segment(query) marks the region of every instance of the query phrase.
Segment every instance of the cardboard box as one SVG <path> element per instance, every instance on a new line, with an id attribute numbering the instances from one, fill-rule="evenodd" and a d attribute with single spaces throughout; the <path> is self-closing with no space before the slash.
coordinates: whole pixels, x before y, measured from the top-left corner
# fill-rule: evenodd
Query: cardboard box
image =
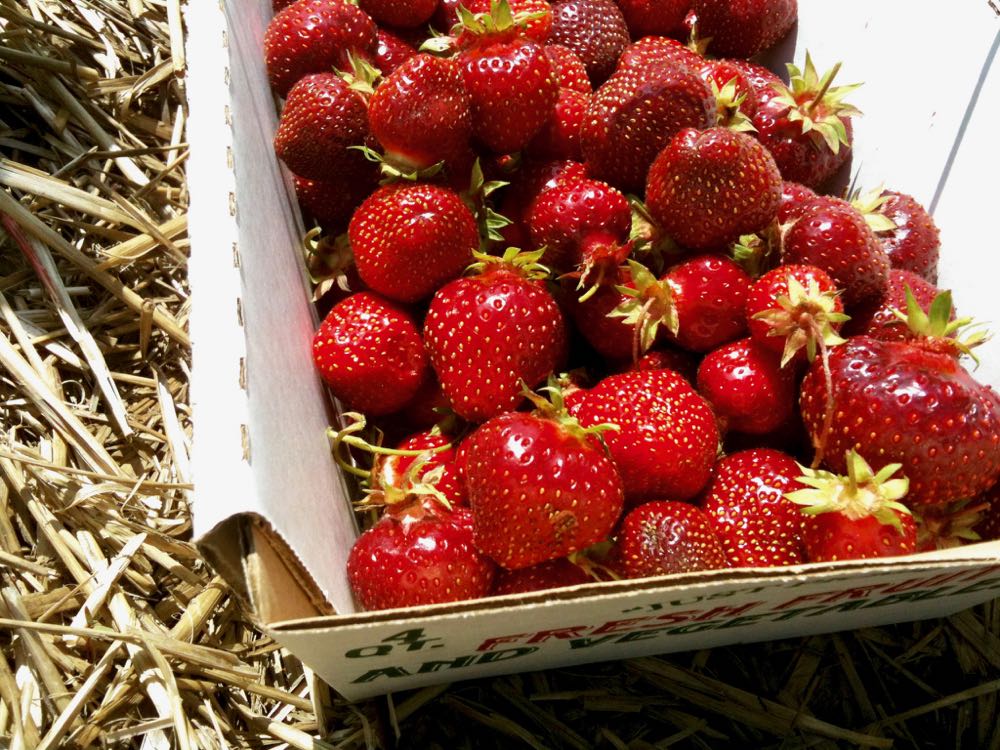
<path id="1" fill-rule="evenodd" d="M 349 699 L 485 675 L 844 629 L 944 615 L 1000 595 L 1000 542 L 882 562 L 728 571 L 584 586 L 558 592 L 385 612 L 357 613 L 346 581 L 345 560 L 357 532 L 344 481 L 331 459 L 324 430 L 333 419 L 328 399 L 312 366 L 308 344 L 316 322 L 300 257 L 301 224 L 286 174 L 279 168 L 270 145 L 278 116 L 266 81 L 260 42 L 270 14 L 270 0 L 199 2 L 188 7 L 191 262 L 195 494 L 193 526 L 202 551 L 235 588 L 262 627 Z M 998 209 L 993 179 L 1000 162 L 995 123 L 1000 120 L 1000 66 L 994 64 L 1000 40 L 1000 21 L 985 0 L 950 4 L 945 20 L 935 8 L 900 0 L 839 4 L 802 0 L 799 25 L 775 57 L 802 63 L 807 45 L 820 68 L 844 58 L 841 82 L 866 81 L 853 99 L 866 115 L 857 121 L 853 169 L 866 188 L 884 184 L 912 194 L 934 211 L 943 234 L 942 284 L 953 287 L 962 313 L 997 321 L 993 273 L 999 261 L 996 235 L 988 230 Z M 984 346 L 978 378 L 1000 385 L 1000 340 Z"/>

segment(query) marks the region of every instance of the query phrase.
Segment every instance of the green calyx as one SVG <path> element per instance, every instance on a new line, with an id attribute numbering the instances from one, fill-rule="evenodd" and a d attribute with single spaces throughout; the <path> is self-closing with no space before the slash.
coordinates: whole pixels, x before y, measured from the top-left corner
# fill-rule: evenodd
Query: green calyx
<path id="1" fill-rule="evenodd" d="M 902 467 L 899 463 L 888 464 L 877 473 L 873 472 L 869 464 L 852 448 L 846 453 L 847 475 L 838 475 L 828 471 L 799 466 L 803 474 L 796 480 L 801 484 L 807 485 L 807 489 L 784 493 L 786 498 L 802 507 L 803 513 L 813 516 L 837 511 L 853 521 L 874 517 L 884 525 L 890 525 L 902 532 L 902 526 L 898 514 L 912 515 L 909 509 L 899 501 L 908 493 L 909 480 L 905 477 L 890 478 Z"/>
<path id="2" fill-rule="evenodd" d="M 568 375 L 556 376 L 550 373 L 546 385 L 535 392 L 522 380 L 522 393 L 533 405 L 537 416 L 557 422 L 563 430 L 583 441 L 593 437 L 607 450 L 602 434 L 610 430 L 620 430 L 620 426 L 611 422 L 584 428 L 575 417 L 569 414 L 564 402 L 564 390 L 561 383 L 567 381 Z"/>
<path id="3" fill-rule="evenodd" d="M 551 277 L 551 270 L 539 262 L 545 251 L 544 247 L 537 250 L 528 252 L 515 247 L 509 247 L 501 257 L 477 251 L 472 254 L 477 261 L 466 268 L 466 274 L 481 274 L 489 268 L 499 265 L 505 265 L 518 271 L 526 278 L 533 280 L 547 279 Z"/>
<path id="4" fill-rule="evenodd" d="M 461 196 L 463 200 L 476 217 L 481 243 L 502 242 L 504 238 L 500 231 L 513 222 L 489 206 L 487 200 L 492 193 L 501 188 L 507 186 L 508 182 L 498 180 L 486 182 L 479 158 L 473 164 L 468 191 Z"/>
<path id="5" fill-rule="evenodd" d="M 636 359 L 651 348 L 654 342 L 660 325 L 664 323 L 675 336 L 679 330 L 679 321 L 676 308 L 673 302 L 673 292 L 668 282 L 657 278 L 644 266 L 636 261 L 629 259 L 628 264 L 635 287 L 616 285 L 616 290 L 631 298 L 610 313 L 609 317 L 622 318 L 622 323 L 633 328 L 636 338 L 633 354 Z"/>
<path id="6" fill-rule="evenodd" d="M 717 118 L 716 125 L 720 127 L 725 127 L 736 132 L 757 132 L 749 117 L 741 109 L 741 105 L 746 99 L 746 94 L 737 94 L 737 80 L 735 76 L 720 89 L 715 81 L 711 80 L 711 87 L 716 103 Z"/>
<path id="7" fill-rule="evenodd" d="M 858 193 L 851 198 L 851 205 L 861 213 L 869 227 L 874 233 L 891 231 L 897 228 L 897 224 L 879 210 L 890 196 L 885 193 L 884 186 L 880 186 L 866 193 Z"/>
<path id="8" fill-rule="evenodd" d="M 434 454 L 442 452 L 454 447 L 450 442 L 431 449 L 409 450 L 387 448 L 381 445 L 382 433 L 376 429 L 373 441 L 367 440 L 359 434 L 368 430 L 367 418 L 359 412 L 344 412 L 341 416 L 349 423 L 341 429 L 328 428 L 327 434 L 336 463 L 347 472 L 366 480 L 370 480 L 371 472 L 358 467 L 350 454 L 350 449 L 355 448 L 377 456 L 420 456 L 426 453 Z"/>
<path id="9" fill-rule="evenodd" d="M 819 143 L 824 143 L 834 154 L 839 153 L 841 145 L 849 146 L 846 128 L 842 118 L 860 115 L 861 111 L 844 101 L 844 98 L 863 84 L 855 84 L 833 87 L 832 83 L 842 64 L 838 63 L 821 77 L 817 73 L 811 57 L 807 51 L 804 71 L 793 64 L 787 64 L 791 87 L 775 85 L 779 95 L 776 100 L 790 107 L 787 117 L 791 121 L 801 123 L 803 135 L 811 133 Z"/>
<path id="10" fill-rule="evenodd" d="M 627 195 L 631 210 L 631 223 L 629 240 L 632 244 L 632 253 L 637 256 L 642 257 L 646 266 L 659 270 L 665 268 L 667 256 L 678 255 L 681 251 L 678 245 L 662 229 L 652 217 L 643 201 L 635 195 Z"/>
<path id="11" fill-rule="evenodd" d="M 923 514 L 913 513 L 918 525 L 918 549 L 932 548 L 941 549 L 951 549 L 966 543 L 981 541 L 982 537 L 974 529 L 983 518 L 983 513 L 990 508 L 989 502 L 975 503 L 974 499 L 967 498 L 954 502 L 940 511 L 933 506 L 926 508 Z"/>
<path id="12" fill-rule="evenodd" d="M 348 147 L 361 152 L 368 161 L 379 164 L 382 175 L 380 184 L 384 185 L 402 181 L 413 182 L 430 179 L 440 173 L 446 164 L 443 160 L 429 167 L 421 169 L 413 169 L 411 165 L 393 162 L 390 156 L 382 154 L 365 145 Z"/>
<path id="13" fill-rule="evenodd" d="M 816 279 L 811 279 L 807 288 L 790 274 L 787 278 L 788 294 L 777 297 L 779 307 L 757 313 L 752 318 L 764 321 L 769 327 L 768 336 L 785 337 L 785 346 L 782 354 L 781 367 L 786 366 L 798 352 L 804 348 L 809 361 L 813 361 L 820 346 L 832 347 L 846 342 L 837 332 L 834 326 L 846 322 L 850 317 L 836 309 L 837 291 L 821 291 Z"/>
<path id="14" fill-rule="evenodd" d="M 776 220 L 770 226 L 758 234 L 741 235 L 737 241 L 732 245 L 730 252 L 732 258 L 753 278 L 758 278 L 773 267 L 778 255 L 777 250 L 780 246 L 780 235 L 781 229 Z"/>
<path id="15" fill-rule="evenodd" d="M 304 236 L 302 244 L 307 270 L 311 281 L 314 286 L 313 301 L 317 301 L 335 286 L 347 292 L 351 291 L 346 273 L 347 269 L 354 263 L 353 254 L 347 234 L 342 234 L 332 239 L 328 236 L 322 236 L 320 227 L 315 227 L 307 232 Z"/>
<path id="16" fill-rule="evenodd" d="M 383 76 L 380 71 L 363 58 L 348 52 L 348 58 L 351 70 L 346 72 L 338 70 L 338 74 L 347 84 L 350 89 L 363 95 L 366 100 L 373 94 L 379 80 Z"/>
<path id="17" fill-rule="evenodd" d="M 510 7 L 508 0 L 491 0 L 489 13 L 473 13 L 460 4 L 457 8 L 459 21 L 451 31 L 453 37 L 457 38 L 468 35 L 475 38 L 492 37 L 516 31 L 524 28 L 529 22 L 542 18 L 547 14 L 543 11 L 514 13 Z"/>
<path id="18" fill-rule="evenodd" d="M 957 354 L 966 354 L 978 361 L 973 349 L 986 341 L 989 336 L 986 330 L 969 317 L 952 320 L 953 308 L 950 290 L 941 291 L 934 298 L 927 313 L 918 302 L 907 284 L 905 288 L 906 302 L 906 313 L 893 309 L 893 314 L 906 325 L 920 340 L 928 342 L 933 346 L 949 350 Z"/>

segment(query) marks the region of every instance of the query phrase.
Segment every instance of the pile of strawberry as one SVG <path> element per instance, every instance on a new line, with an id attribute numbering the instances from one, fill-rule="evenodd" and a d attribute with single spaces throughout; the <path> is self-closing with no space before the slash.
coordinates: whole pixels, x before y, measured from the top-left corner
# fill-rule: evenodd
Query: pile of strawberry
<path id="1" fill-rule="evenodd" d="M 372 522 L 351 552 L 347 573 L 363 608 L 389 608 L 535 590 L 603 579 L 898 555 L 1000 534 L 1000 398 L 962 364 L 982 337 L 953 314 L 950 294 L 936 289 L 939 233 L 928 213 L 909 195 L 885 190 L 835 197 L 821 192 L 850 159 L 854 108 L 845 100 L 855 87 L 833 85 L 837 67 L 821 77 L 808 56 L 802 69 L 788 64 L 789 84 L 749 59 L 781 39 L 796 22 L 796 0 L 433 0 L 275 0 L 276 15 L 266 33 L 267 66 L 274 92 L 285 99 L 274 147 L 295 178 L 301 206 L 322 228 L 310 235 L 310 259 L 324 320 L 313 341 L 316 367 L 353 420 L 334 434 L 335 455 L 366 486 L 365 515 Z"/>

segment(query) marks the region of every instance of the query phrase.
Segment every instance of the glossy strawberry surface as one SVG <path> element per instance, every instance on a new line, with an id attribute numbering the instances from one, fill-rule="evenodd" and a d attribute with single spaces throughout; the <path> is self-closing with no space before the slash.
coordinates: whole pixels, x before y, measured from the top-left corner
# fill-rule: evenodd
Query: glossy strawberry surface
<path id="1" fill-rule="evenodd" d="M 673 501 L 652 501 L 633 509 L 623 520 L 612 556 L 614 568 L 625 578 L 636 578 L 726 568 L 728 564 L 723 548 L 704 512 L 694 505 Z"/>
<path id="2" fill-rule="evenodd" d="M 602 83 L 613 71 L 620 55 L 629 41 L 629 32 L 624 18 L 613 0 L 563 0 L 553 4 L 553 20 L 550 41 L 567 47 L 575 52 L 585 64 L 591 81 L 596 84 Z"/>
<path id="3" fill-rule="evenodd" d="M 710 38 L 710 51 L 716 55 L 749 58 L 770 47 L 787 34 L 797 19 L 797 0 L 693 0 L 691 8 L 698 20 L 698 34 Z"/>
<path id="4" fill-rule="evenodd" d="M 895 229 L 878 233 L 877 237 L 888 255 L 893 268 L 909 271 L 921 276 L 932 284 L 937 281 L 940 246 L 940 232 L 928 211 L 911 196 L 887 190 L 887 199 L 879 208 L 879 212 L 895 224 Z"/>

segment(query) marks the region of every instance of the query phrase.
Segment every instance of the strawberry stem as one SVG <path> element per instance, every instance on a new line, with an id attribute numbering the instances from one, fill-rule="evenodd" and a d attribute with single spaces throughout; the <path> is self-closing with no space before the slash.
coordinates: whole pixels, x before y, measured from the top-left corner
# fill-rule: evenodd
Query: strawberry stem
<path id="1" fill-rule="evenodd" d="M 841 66 L 842 62 L 837 62 L 826 77 L 825 83 L 816 94 L 806 108 L 806 112 L 811 115 L 815 110 L 816 106 L 821 102 L 829 89 Z"/>
<path id="2" fill-rule="evenodd" d="M 829 362 L 829 349 L 815 320 L 810 320 L 810 327 L 819 347 L 826 391 L 826 399 L 823 424 L 820 436 L 815 445 L 815 454 L 810 468 L 816 469 L 822 462 L 832 426 L 833 419 L 834 405 L 832 378 Z"/>

